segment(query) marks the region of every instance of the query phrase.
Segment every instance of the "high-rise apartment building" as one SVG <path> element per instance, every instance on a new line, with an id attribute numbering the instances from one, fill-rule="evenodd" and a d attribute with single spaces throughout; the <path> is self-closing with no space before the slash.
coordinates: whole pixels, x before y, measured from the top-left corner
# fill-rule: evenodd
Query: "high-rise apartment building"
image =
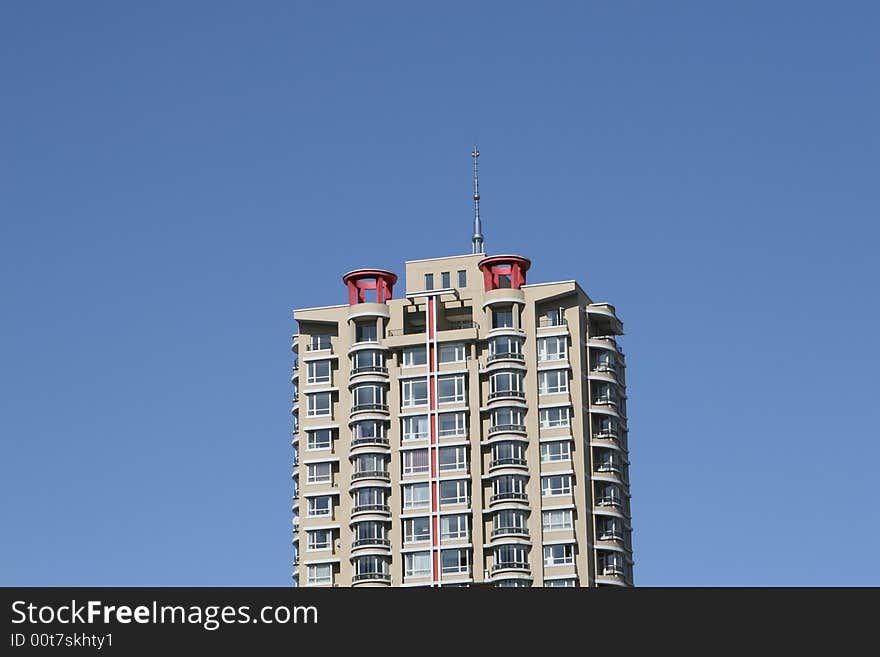
<path id="1" fill-rule="evenodd" d="M 300 332 L 293 336 L 294 366 L 294 579 L 300 586 L 454 586 L 488 583 L 497 586 L 629 586 L 633 584 L 624 355 L 617 341 L 623 327 L 610 303 L 594 303 L 576 281 L 525 283 L 530 260 L 517 255 L 484 255 L 477 207 L 472 254 L 406 262 L 404 295 L 392 296 L 398 279 L 391 271 L 364 268 L 344 274 L 348 303 L 294 311 Z"/>

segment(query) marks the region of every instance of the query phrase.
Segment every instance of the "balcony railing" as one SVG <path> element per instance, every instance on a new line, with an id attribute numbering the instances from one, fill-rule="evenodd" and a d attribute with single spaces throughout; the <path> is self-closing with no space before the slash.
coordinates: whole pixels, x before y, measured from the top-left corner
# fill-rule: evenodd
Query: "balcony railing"
<path id="1" fill-rule="evenodd" d="M 441 331 L 446 330 L 457 330 L 473 328 L 478 329 L 479 325 L 475 321 L 469 320 L 452 320 L 447 322 L 446 328 L 441 327 L 439 330 Z"/>
<path id="2" fill-rule="evenodd" d="M 360 437 L 352 439 L 352 448 L 367 445 L 377 445 L 385 447 L 390 447 L 390 440 L 386 437 Z"/>
<path id="3" fill-rule="evenodd" d="M 493 493 L 490 499 L 490 503 L 500 501 L 506 500 L 527 501 L 527 494 L 524 492 L 502 492 L 500 493 Z"/>
<path id="4" fill-rule="evenodd" d="M 378 513 L 384 513 L 386 514 L 390 513 L 390 507 L 385 504 L 360 504 L 353 507 L 352 513 L 365 513 L 369 512 Z"/>
<path id="5" fill-rule="evenodd" d="M 617 530 L 607 530 L 600 533 L 599 540 L 608 541 L 620 541 L 624 540 L 624 536 L 622 531 Z"/>
<path id="6" fill-rule="evenodd" d="M 599 472 L 612 472 L 620 474 L 624 471 L 622 465 L 615 462 L 601 462 L 597 464 L 596 471 Z"/>
<path id="7" fill-rule="evenodd" d="M 498 360 L 512 360 L 523 361 L 526 359 L 522 353 L 510 352 L 502 352 L 500 353 L 490 354 L 487 359 L 487 362 L 492 362 Z"/>
<path id="8" fill-rule="evenodd" d="M 352 413 L 356 412 L 369 411 L 379 411 L 388 412 L 388 405 L 383 403 L 364 403 L 362 404 L 356 404 L 352 406 L 351 411 Z"/>
<path id="9" fill-rule="evenodd" d="M 616 576 L 625 577 L 625 571 L 623 567 L 615 564 L 608 565 L 604 565 L 601 569 L 604 576 Z"/>
<path id="10" fill-rule="evenodd" d="M 612 506 L 622 508 L 623 504 L 622 498 L 617 496 L 601 496 L 595 499 L 598 506 Z"/>
<path id="11" fill-rule="evenodd" d="M 506 391 L 497 391 L 490 393 L 488 399 L 492 400 L 500 398 L 510 398 L 525 399 L 526 395 L 524 391 L 514 390 L 508 390 Z"/>
<path id="12" fill-rule="evenodd" d="M 504 466 L 526 466 L 527 464 L 526 459 L 522 457 L 507 457 L 503 458 L 492 459 L 488 467 L 492 468 Z"/>
<path id="13" fill-rule="evenodd" d="M 617 400 L 610 396 L 600 396 L 593 399 L 593 405 L 600 405 L 617 406 Z"/>
<path id="14" fill-rule="evenodd" d="M 388 370 L 387 366 L 369 365 L 371 366 L 360 366 L 352 368 L 350 374 L 354 375 L 366 373 L 376 373 L 387 374 Z"/>
<path id="15" fill-rule="evenodd" d="M 613 430 L 602 430 L 593 435 L 594 439 L 601 440 L 606 440 L 619 441 L 619 435 L 617 431 Z"/>
<path id="16" fill-rule="evenodd" d="M 491 533 L 491 537 L 512 536 L 527 536 L 528 534 L 526 527 L 519 527 L 511 526 L 509 527 L 502 527 L 494 528 Z"/>
<path id="17" fill-rule="evenodd" d="M 563 317 L 547 316 L 543 316 L 538 318 L 538 327 L 565 326 L 567 326 L 567 319 Z"/>
<path id="18" fill-rule="evenodd" d="M 519 424 L 500 424 L 491 426 L 488 431 L 488 435 L 490 436 L 494 434 L 506 432 L 522 433 L 526 433 L 526 429 L 525 425 Z"/>
<path id="19" fill-rule="evenodd" d="M 310 343 L 306 345 L 306 351 L 331 351 L 331 345 L 329 344 L 323 345 Z"/>
<path id="20" fill-rule="evenodd" d="M 491 571 L 494 573 L 501 570 L 528 570 L 530 565 L 526 562 L 512 561 L 506 561 L 504 562 L 500 562 L 493 565 Z"/>
<path id="21" fill-rule="evenodd" d="M 369 572 L 367 573 L 359 573 L 354 575 L 352 579 L 353 582 L 370 581 L 381 581 L 386 582 L 390 581 L 390 574 L 381 572 Z"/>
<path id="22" fill-rule="evenodd" d="M 366 471 L 353 472 L 351 477 L 353 481 L 364 479 L 378 479 L 388 481 L 390 480 L 390 476 L 389 472 L 382 470 L 364 470 Z"/>
<path id="23" fill-rule="evenodd" d="M 377 537 L 371 538 L 362 538 L 353 540 L 352 545 L 352 549 L 367 546 L 375 546 L 386 547 L 390 546 L 390 539 Z"/>

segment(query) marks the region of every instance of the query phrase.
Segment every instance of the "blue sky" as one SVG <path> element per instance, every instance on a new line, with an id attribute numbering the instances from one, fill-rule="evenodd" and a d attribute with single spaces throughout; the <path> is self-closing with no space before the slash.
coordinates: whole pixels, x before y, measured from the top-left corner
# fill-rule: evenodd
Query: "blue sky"
<path id="1" fill-rule="evenodd" d="M 613 302 L 626 325 L 637 585 L 880 585 L 878 503 L 877 266 L 880 9 L 868 2 L 337 3 L 329 2 L 177 3 L 31 2 L 0 7 L 0 290 L 0 442 L 0 585 L 290 585 L 291 308 L 345 303 L 341 274 L 360 265 L 403 270 L 403 260 L 463 253 L 469 249 L 471 145 L 479 142 L 484 230 L 489 253 L 519 252 L 533 259 L 530 282 L 577 278 L 594 299 Z"/>

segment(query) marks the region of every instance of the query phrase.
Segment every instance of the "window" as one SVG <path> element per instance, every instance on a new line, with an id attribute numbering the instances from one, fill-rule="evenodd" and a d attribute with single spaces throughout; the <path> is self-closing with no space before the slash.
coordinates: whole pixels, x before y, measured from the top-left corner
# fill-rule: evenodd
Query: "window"
<path id="1" fill-rule="evenodd" d="M 406 347 L 403 351 L 403 367 L 423 366 L 427 364 L 426 346 L 414 346 L 412 347 Z"/>
<path id="2" fill-rule="evenodd" d="M 354 489 L 355 508 L 362 507 L 374 508 L 377 507 L 384 507 L 386 504 L 385 489 L 376 487 L 366 487 Z"/>
<path id="3" fill-rule="evenodd" d="M 428 449 L 417 449 L 413 450 L 401 451 L 402 459 L 402 463 L 403 475 L 421 474 L 429 472 Z"/>
<path id="4" fill-rule="evenodd" d="M 599 540 L 622 540 L 624 536 L 623 531 L 623 524 L 620 519 L 612 517 L 598 517 L 597 527 L 599 535 Z"/>
<path id="5" fill-rule="evenodd" d="M 410 379 L 405 380 L 401 383 L 402 389 L 402 405 L 404 408 L 422 405 L 426 405 L 428 401 L 428 388 L 427 381 L 423 379 Z"/>
<path id="6" fill-rule="evenodd" d="M 462 343 L 448 343 L 439 345 L 439 362 L 442 363 L 463 362 L 466 356 L 465 345 Z"/>
<path id="7" fill-rule="evenodd" d="M 615 372 L 616 360 L 613 351 L 602 349 L 594 352 L 591 369 L 598 371 L 608 371 Z"/>
<path id="8" fill-rule="evenodd" d="M 387 474 L 387 465 L 386 456 L 382 454 L 369 453 L 367 454 L 361 454 L 354 457 L 353 462 L 354 466 L 353 470 L 355 474 L 368 473 L 376 473 Z"/>
<path id="9" fill-rule="evenodd" d="M 330 516 L 332 511 L 332 500 L 330 495 L 322 495 L 308 498 L 308 517 L 319 517 Z"/>
<path id="10" fill-rule="evenodd" d="M 492 483 L 493 500 L 518 499 L 522 500 L 527 499 L 526 490 L 526 477 L 514 475 L 505 475 L 494 479 Z"/>
<path id="11" fill-rule="evenodd" d="M 403 418 L 402 423 L 402 441 L 424 439 L 429 438 L 429 421 L 427 415 L 419 415 L 417 416 L 411 416 Z"/>
<path id="12" fill-rule="evenodd" d="M 438 414 L 438 432 L 440 437 L 461 436 L 466 436 L 467 431 L 466 420 L 466 413 L 462 412 L 455 412 L 453 413 L 444 413 Z M 424 415 L 426 422 L 426 438 L 427 436 L 427 417 Z"/>
<path id="13" fill-rule="evenodd" d="M 434 290 L 434 277 L 433 273 L 427 273 L 424 275 L 425 285 L 425 290 Z"/>
<path id="14" fill-rule="evenodd" d="M 563 393 L 568 391 L 568 374 L 567 370 L 549 370 L 539 372 L 539 393 L 544 394 Z"/>
<path id="15" fill-rule="evenodd" d="M 491 451 L 492 453 L 491 466 L 512 465 L 523 465 L 526 463 L 525 456 L 525 448 L 522 442 L 507 441 L 493 444 Z"/>
<path id="16" fill-rule="evenodd" d="M 307 415 L 311 417 L 324 416 L 331 416 L 331 392 L 322 392 L 320 393 L 312 393 L 307 395 L 308 401 L 308 406 Z"/>
<path id="17" fill-rule="evenodd" d="M 571 475 L 549 475 L 541 478 L 543 496 L 551 496 L 570 495 L 572 492 L 572 479 Z"/>
<path id="18" fill-rule="evenodd" d="M 465 540 L 469 538 L 468 516 L 464 515 L 446 515 L 440 517 L 440 532 L 442 540 Z"/>
<path id="19" fill-rule="evenodd" d="M 441 447 L 438 451 L 439 471 L 462 470 L 467 468 L 467 448 L 464 446 L 456 446 L 454 447 Z"/>
<path id="20" fill-rule="evenodd" d="M 607 551 L 602 550 L 597 552 L 598 558 L 598 567 L 600 575 L 617 575 L 626 576 L 626 567 L 623 555 L 617 552 Z"/>
<path id="21" fill-rule="evenodd" d="M 356 523 L 355 526 L 354 537 L 355 545 L 364 544 L 384 544 L 388 541 L 385 523 L 380 521 L 367 521 Z"/>
<path id="22" fill-rule="evenodd" d="M 463 549 L 456 549 L 454 550 L 442 550 L 440 559 L 441 565 L 441 572 L 444 574 L 465 574 L 469 573 L 470 569 L 469 550 Z"/>
<path id="23" fill-rule="evenodd" d="M 429 483 L 419 483 L 417 484 L 407 484 L 403 486 L 403 505 L 405 509 L 418 508 L 424 507 L 429 505 Z"/>
<path id="24" fill-rule="evenodd" d="M 352 393 L 353 407 L 359 409 L 380 409 L 386 407 L 385 398 L 385 390 L 384 386 L 371 384 L 359 385 L 352 389 Z"/>
<path id="25" fill-rule="evenodd" d="M 372 349 L 362 349 L 353 353 L 351 359 L 353 373 L 377 371 L 385 371 L 385 360 L 384 355 L 381 351 Z"/>
<path id="26" fill-rule="evenodd" d="M 596 496 L 598 505 L 603 506 L 618 506 L 622 505 L 622 496 L 621 489 L 617 486 L 613 484 L 606 484 L 598 487 Z"/>
<path id="27" fill-rule="evenodd" d="M 405 577 L 426 577 L 431 576 L 431 561 L 430 552 L 425 551 L 405 554 Z"/>
<path id="28" fill-rule="evenodd" d="M 491 427 L 523 427 L 523 411 L 518 408 L 502 408 L 492 412 Z"/>
<path id="29" fill-rule="evenodd" d="M 540 338 L 537 340 L 538 346 L 538 362 L 544 361 L 565 360 L 567 357 L 567 338 L 560 336 L 551 336 L 553 337 Z"/>
<path id="30" fill-rule="evenodd" d="M 491 380 L 491 394 L 498 396 L 512 395 L 521 396 L 523 388 L 523 378 L 522 373 L 518 372 L 504 371 L 492 375 Z"/>
<path id="31" fill-rule="evenodd" d="M 553 531 L 573 529 L 573 511 L 570 509 L 555 509 L 553 510 L 545 510 L 542 514 L 542 525 L 544 531 Z"/>
<path id="32" fill-rule="evenodd" d="M 332 463 L 328 462 L 323 462 L 321 463 L 313 463 L 307 465 L 307 483 L 311 484 L 326 483 L 332 483 Z"/>
<path id="33" fill-rule="evenodd" d="M 444 376 L 438 377 L 438 394 L 440 403 L 444 403 L 465 402 L 465 379 L 464 375 L 453 375 L 451 376 Z"/>
<path id="34" fill-rule="evenodd" d="M 315 530 L 307 531 L 308 540 L 307 547 L 307 551 L 316 551 L 330 549 L 331 545 L 331 539 L 332 533 L 330 529 L 323 529 L 319 530 Z"/>
<path id="35" fill-rule="evenodd" d="M 325 585 L 332 584 L 333 570 L 332 564 L 317 564 L 315 565 L 309 565 L 307 570 L 308 576 L 308 584 L 312 586 Z"/>
<path id="36" fill-rule="evenodd" d="M 420 517 L 416 518 L 405 519 L 403 523 L 404 531 L 404 543 L 408 543 L 426 541 L 430 539 L 430 522 L 429 517 Z"/>
<path id="37" fill-rule="evenodd" d="M 467 287 L 467 274 L 466 270 L 460 270 L 456 273 L 458 273 L 458 287 Z"/>
<path id="38" fill-rule="evenodd" d="M 504 328 L 513 327 L 513 310 L 511 306 L 506 308 L 501 308 L 497 309 L 492 312 L 492 328 Z"/>
<path id="39" fill-rule="evenodd" d="M 386 422 L 379 420 L 362 420 L 354 423 L 351 428 L 352 432 L 352 439 L 353 443 L 359 443 L 368 442 L 374 439 L 386 438 Z"/>
<path id="40" fill-rule="evenodd" d="M 573 552 L 573 546 L 570 544 L 565 544 L 561 545 L 554 545 L 544 546 L 543 552 L 544 554 L 544 566 L 550 566 L 568 565 L 574 563 Z"/>
<path id="41" fill-rule="evenodd" d="M 311 340 L 309 346 L 309 350 L 327 350 L 331 348 L 331 336 L 328 334 L 315 334 L 311 336 Z"/>
<path id="42" fill-rule="evenodd" d="M 307 450 L 315 450 L 328 449 L 331 447 L 332 435 L 332 429 L 308 430 L 307 433 Z"/>
<path id="43" fill-rule="evenodd" d="M 526 551 L 526 547 L 519 545 L 505 545 L 495 548 L 495 561 L 496 567 L 522 567 L 528 565 Z"/>
<path id="44" fill-rule="evenodd" d="M 600 472 L 622 472 L 622 458 L 620 454 L 613 450 L 604 450 L 597 450 L 597 470 Z"/>
<path id="45" fill-rule="evenodd" d="M 330 360 L 320 360 L 318 361 L 312 361 L 307 363 L 307 383 L 329 383 L 331 379 L 330 374 L 331 364 Z"/>
<path id="46" fill-rule="evenodd" d="M 490 339 L 489 344 L 490 361 L 497 358 L 516 358 L 522 354 L 522 338 L 514 336 L 501 336 Z"/>
<path id="47" fill-rule="evenodd" d="M 439 486 L 440 490 L 440 505 L 457 504 L 468 504 L 468 480 L 454 480 L 452 481 L 441 481 Z"/>
<path id="48" fill-rule="evenodd" d="M 554 408 L 539 409 L 539 423 L 541 428 L 548 428 L 569 427 L 569 407 L 554 407 Z"/>
<path id="49" fill-rule="evenodd" d="M 499 580 L 495 580 L 495 588 L 525 588 L 530 587 L 530 583 L 526 580 L 520 579 L 501 579 Z"/>
<path id="50" fill-rule="evenodd" d="M 594 403 L 600 403 L 605 404 L 616 403 L 616 396 L 611 384 L 606 383 L 604 384 L 598 385 L 594 391 Z"/>
<path id="51" fill-rule="evenodd" d="M 368 555 L 370 556 L 364 556 L 353 558 L 356 579 L 359 576 L 379 576 L 384 578 L 388 578 L 389 568 L 389 557 Z"/>
<path id="52" fill-rule="evenodd" d="M 524 533 L 526 525 L 526 512 L 519 510 L 502 510 L 495 515 L 493 522 L 493 534 L 500 535 L 515 533 Z"/>
<path id="53" fill-rule="evenodd" d="M 544 587 L 577 587 L 577 580 L 574 578 L 560 578 L 558 579 L 545 579 Z"/>
<path id="54" fill-rule="evenodd" d="M 558 441 L 543 443 L 540 446 L 541 462 L 553 462 L 566 461 L 570 460 L 571 454 L 571 448 L 570 441 Z"/>
<path id="55" fill-rule="evenodd" d="M 378 342 L 377 326 L 375 322 L 360 322 L 356 324 L 356 342 Z"/>
<path id="56" fill-rule="evenodd" d="M 441 289 L 447 289 L 451 287 L 450 272 L 441 272 Z"/>

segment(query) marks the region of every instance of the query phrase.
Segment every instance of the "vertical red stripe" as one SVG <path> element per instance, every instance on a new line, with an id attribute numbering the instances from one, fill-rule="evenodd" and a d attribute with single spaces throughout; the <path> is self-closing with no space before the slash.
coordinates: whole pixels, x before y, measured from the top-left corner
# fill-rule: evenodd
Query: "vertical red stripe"
<path id="1" fill-rule="evenodd" d="M 428 315 L 426 324 L 428 341 L 427 360 L 429 374 L 428 378 L 429 398 L 429 422 L 430 440 L 429 455 L 431 476 L 432 546 L 432 555 L 433 581 L 439 581 L 439 553 L 436 549 L 439 544 L 439 521 L 437 514 L 439 506 L 437 477 L 437 421 L 436 414 L 432 412 L 437 408 L 433 373 L 435 369 L 434 336 L 435 338 L 434 311 L 435 298 L 428 296 L 426 310 Z"/>

